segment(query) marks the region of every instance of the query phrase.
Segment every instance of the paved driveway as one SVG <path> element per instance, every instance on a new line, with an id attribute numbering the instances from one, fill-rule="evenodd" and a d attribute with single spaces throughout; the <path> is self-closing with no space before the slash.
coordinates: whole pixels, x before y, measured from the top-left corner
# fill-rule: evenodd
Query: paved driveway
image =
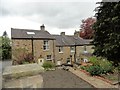
<path id="1" fill-rule="evenodd" d="M 12 61 L 10 60 L 6 60 L 8 61 L 0 61 L 0 90 L 1 90 L 2 86 L 2 69 L 3 71 L 5 67 L 10 66 L 12 65 Z"/>
<path id="2" fill-rule="evenodd" d="M 5 60 L 7 61 L 2 61 L 2 69 L 3 71 L 5 67 L 10 66 L 12 65 L 12 61 L 10 60 Z"/>
<path id="3" fill-rule="evenodd" d="M 79 78 L 75 75 L 68 71 L 58 69 L 54 71 L 47 71 L 42 74 L 43 78 L 43 88 L 93 88 L 93 86 L 92 86 L 83 80 Z"/>

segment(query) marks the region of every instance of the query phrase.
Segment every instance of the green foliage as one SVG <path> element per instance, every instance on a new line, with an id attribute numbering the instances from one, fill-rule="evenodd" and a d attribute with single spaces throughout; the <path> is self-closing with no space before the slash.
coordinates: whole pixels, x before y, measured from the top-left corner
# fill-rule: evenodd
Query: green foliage
<path id="1" fill-rule="evenodd" d="M 84 66 L 79 67 L 84 70 L 86 70 L 86 67 Z"/>
<path id="2" fill-rule="evenodd" d="M 98 56 L 106 57 L 107 59 L 113 61 L 116 65 L 117 63 L 117 66 L 120 61 L 120 53 L 119 55 L 120 49 L 120 9 L 119 11 L 120 7 L 120 2 L 101 2 L 99 7 L 96 9 L 98 9 L 96 15 L 97 21 L 94 25 L 93 28 L 95 31 L 95 33 L 93 43 L 95 46 L 94 54 Z"/>
<path id="3" fill-rule="evenodd" d="M 94 66 L 89 66 L 89 68 L 87 68 L 87 70 L 92 76 L 97 75 L 103 74 L 102 73 L 103 71 L 101 67 L 97 65 L 92 65 Z"/>
<path id="4" fill-rule="evenodd" d="M 22 61 L 22 64 L 28 64 L 30 63 L 26 61 Z"/>
<path id="5" fill-rule="evenodd" d="M 113 72 L 114 68 L 111 61 L 110 63 L 108 60 L 104 59 L 99 61 L 99 66 L 102 68 L 103 72 L 101 73 L 105 74 L 111 72 Z"/>
<path id="6" fill-rule="evenodd" d="M 87 71 L 87 73 L 90 66 L 81 66 L 80 68 Z"/>
<path id="7" fill-rule="evenodd" d="M 113 63 L 112 62 L 107 60 L 106 58 L 98 57 L 92 56 L 94 57 L 90 57 L 90 59 L 89 57 L 90 63 L 94 64 L 91 66 L 81 67 L 81 69 L 88 71 L 91 75 L 95 75 L 106 74 L 114 71 Z"/>
<path id="8" fill-rule="evenodd" d="M 45 69 L 45 70 L 49 70 L 50 69 L 55 68 L 55 64 L 51 62 L 47 61 L 43 63 L 42 67 L 46 68 Z"/>
<path id="9" fill-rule="evenodd" d="M 93 56 L 89 58 L 91 64 L 92 63 L 94 65 L 98 65 L 99 64 L 98 59 L 97 57 Z"/>
<path id="10" fill-rule="evenodd" d="M 2 60 L 9 59 L 11 59 L 11 43 L 10 45 L 11 41 L 5 32 L 4 36 L 0 37 L 0 44 L 1 42 L 0 46 L 2 49 L 0 51 L 0 57 L 2 57 Z"/>

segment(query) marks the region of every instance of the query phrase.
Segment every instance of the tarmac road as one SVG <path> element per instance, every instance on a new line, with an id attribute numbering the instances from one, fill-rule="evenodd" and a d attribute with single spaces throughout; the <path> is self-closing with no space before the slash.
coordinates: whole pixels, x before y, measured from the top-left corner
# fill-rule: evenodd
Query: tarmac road
<path id="1" fill-rule="evenodd" d="M 75 75 L 68 71 L 58 69 L 54 71 L 47 71 L 43 73 L 42 72 L 43 80 L 43 88 L 95 88 L 93 86 L 81 79 Z"/>

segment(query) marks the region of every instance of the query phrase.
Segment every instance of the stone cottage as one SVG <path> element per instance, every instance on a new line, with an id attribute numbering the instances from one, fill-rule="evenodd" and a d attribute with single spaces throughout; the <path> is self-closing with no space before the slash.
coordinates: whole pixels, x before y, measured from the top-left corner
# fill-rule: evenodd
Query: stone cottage
<path id="1" fill-rule="evenodd" d="M 90 52 L 92 51 L 91 47 L 92 47 L 90 44 L 90 40 L 85 40 L 81 38 L 78 36 L 78 32 L 75 32 L 74 35 L 65 35 L 65 32 L 61 32 L 61 34 L 59 35 L 52 35 L 46 30 L 44 25 L 42 25 L 41 27 L 40 25 L 40 30 L 21 29 L 11 28 L 12 47 L 12 49 L 13 51 L 18 48 L 24 48 L 33 55 L 36 62 L 37 62 L 40 57 L 47 61 L 51 61 L 57 64 L 58 62 L 63 63 L 75 61 L 79 59 L 80 55 L 81 52 L 82 54 L 84 50 L 88 50 L 86 51 Z M 14 60 L 14 55 L 12 55 L 12 59 Z"/>
<path id="2" fill-rule="evenodd" d="M 55 59 L 57 62 L 64 63 L 68 62 L 73 63 L 71 62 L 76 62 L 80 59 L 80 55 L 84 53 L 84 51 L 87 51 L 88 53 L 92 53 L 93 49 L 91 48 L 93 47 L 90 43 L 91 40 L 85 40 L 79 37 L 79 32 L 75 31 L 74 35 L 65 35 L 65 32 L 61 32 L 61 34 L 59 35 L 52 35 L 55 37 L 56 41 L 55 55 Z"/>

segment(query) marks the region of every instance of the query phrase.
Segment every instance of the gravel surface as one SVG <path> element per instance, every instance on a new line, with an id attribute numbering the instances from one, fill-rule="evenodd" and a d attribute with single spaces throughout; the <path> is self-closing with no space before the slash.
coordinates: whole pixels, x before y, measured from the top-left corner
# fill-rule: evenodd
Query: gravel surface
<path id="1" fill-rule="evenodd" d="M 93 88 L 93 86 L 83 80 L 79 78 L 75 75 L 68 71 L 58 69 L 54 71 L 47 71 L 43 73 L 42 72 L 43 80 L 43 88 Z"/>

